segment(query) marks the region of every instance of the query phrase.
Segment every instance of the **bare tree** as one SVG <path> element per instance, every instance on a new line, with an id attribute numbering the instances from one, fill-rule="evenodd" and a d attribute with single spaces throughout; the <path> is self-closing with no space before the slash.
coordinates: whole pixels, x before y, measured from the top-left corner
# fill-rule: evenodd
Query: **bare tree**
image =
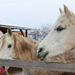
<path id="1" fill-rule="evenodd" d="M 38 42 L 40 35 L 40 29 L 35 29 L 37 30 L 32 30 L 29 32 L 29 36 L 33 39 L 37 40 Z"/>
<path id="2" fill-rule="evenodd" d="M 46 25 L 41 26 L 41 28 L 40 29 L 32 30 L 29 32 L 29 36 L 34 39 L 38 41 L 40 41 L 44 39 L 48 34 L 51 30 L 52 28 L 52 26 L 48 24 Z"/>
<path id="3" fill-rule="evenodd" d="M 41 35 L 39 36 L 41 36 L 41 40 L 42 40 L 48 35 L 52 28 L 52 26 L 48 24 L 43 26 L 42 26 L 40 30 Z"/>

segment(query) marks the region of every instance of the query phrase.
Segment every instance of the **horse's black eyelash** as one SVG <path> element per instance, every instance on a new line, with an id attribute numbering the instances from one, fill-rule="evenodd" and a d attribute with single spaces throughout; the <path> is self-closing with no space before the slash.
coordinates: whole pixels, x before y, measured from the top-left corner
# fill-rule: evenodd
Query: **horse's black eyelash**
<path id="1" fill-rule="evenodd" d="M 63 31 L 61 30 L 66 29 L 61 26 L 57 27 L 59 28 L 56 28 L 57 31 Z"/>

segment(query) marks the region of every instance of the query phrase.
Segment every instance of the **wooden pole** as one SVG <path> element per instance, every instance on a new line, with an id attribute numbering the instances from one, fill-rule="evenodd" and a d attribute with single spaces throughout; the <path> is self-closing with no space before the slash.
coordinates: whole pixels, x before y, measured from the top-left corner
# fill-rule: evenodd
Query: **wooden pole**
<path id="1" fill-rule="evenodd" d="M 28 37 L 28 30 L 26 30 L 26 37 Z"/>
<path id="2" fill-rule="evenodd" d="M 59 63 L 47 62 L 33 61 L 26 61 L 22 60 L 24 61 L 18 60 L 10 60 L 4 59 L 0 59 L 0 66 L 7 66 L 14 67 L 25 68 L 36 69 L 40 69 L 47 70 L 56 71 L 69 72 L 74 72 L 75 74 L 75 63 Z"/>
<path id="3" fill-rule="evenodd" d="M 25 36 L 21 28 L 20 31 L 21 32 L 23 36 Z"/>

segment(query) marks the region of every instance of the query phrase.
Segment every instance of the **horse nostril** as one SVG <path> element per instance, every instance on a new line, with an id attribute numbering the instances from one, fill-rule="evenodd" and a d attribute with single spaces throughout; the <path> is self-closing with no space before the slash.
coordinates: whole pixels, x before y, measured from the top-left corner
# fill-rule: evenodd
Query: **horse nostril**
<path id="1" fill-rule="evenodd" d="M 43 50 L 43 48 L 39 48 L 38 54 L 39 53 Z"/>

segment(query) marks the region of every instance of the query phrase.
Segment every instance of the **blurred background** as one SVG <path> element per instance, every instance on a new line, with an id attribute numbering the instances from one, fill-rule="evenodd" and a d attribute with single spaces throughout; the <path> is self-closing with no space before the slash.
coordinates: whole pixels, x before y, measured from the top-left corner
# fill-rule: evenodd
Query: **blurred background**
<path id="1" fill-rule="evenodd" d="M 34 28 L 40 28 L 41 26 L 49 24 L 49 25 L 53 25 L 58 17 L 59 15 L 59 8 L 60 6 L 63 10 L 63 4 L 67 5 L 69 9 L 75 13 L 75 1 L 73 0 L 57 0 L 59 1 L 55 0 L 0 0 L 0 18 L 1 22 L 5 21 L 5 23 L 8 23 L 17 25 L 29 27 Z"/>
<path id="2" fill-rule="evenodd" d="M 36 29 L 38 30 L 29 31 L 29 37 L 30 37 L 37 40 L 42 40 L 51 30 L 53 25 L 56 21 L 60 13 L 59 12 L 59 7 L 63 9 L 63 4 L 65 4 L 74 14 L 75 12 L 75 1 L 73 0 L 57 0 L 59 1 L 55 0 L 0 0 L 0 24 L 10 24 L 22 26 Z M 40 35 L 44 34 L 43 35 L 43 36 Z M 39 38 L 41 39 L 38 39 Z"/>

